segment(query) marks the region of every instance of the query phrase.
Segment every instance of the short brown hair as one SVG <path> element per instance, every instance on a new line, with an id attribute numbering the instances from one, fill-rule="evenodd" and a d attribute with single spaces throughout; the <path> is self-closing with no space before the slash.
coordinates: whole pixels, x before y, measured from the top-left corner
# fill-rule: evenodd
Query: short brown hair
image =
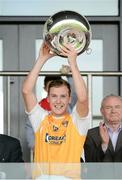
<path id="1" fill-rule="evenodd" d="M 63 79 L 60 77 L 62 76 L 48 75 L 50 76 L 45 76 L 44 81 L 44 85 L 45 89 L 48 83 L 49 82 L 53 80 Z"/>
<path id="2" fill-rule="evenodd" d="M 56 87 L 65 86 L 67 87 L 69 92 L 69 97 L 71 94 L 71 90 L 70 85 L 66 80 L 62 79 L 58 79 L 56 80 L 52 80 L 49 85 L 48 90 L 48 95 L 50 91 L 51 86 L 52 87 Z"/>

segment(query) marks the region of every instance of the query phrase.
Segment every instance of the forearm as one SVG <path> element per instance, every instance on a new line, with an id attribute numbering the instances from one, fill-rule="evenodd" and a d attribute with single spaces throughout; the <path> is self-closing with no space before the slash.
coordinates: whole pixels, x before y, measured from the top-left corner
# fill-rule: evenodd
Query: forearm
<path id="1" fill-rule="evenodd" d="M 76 109 L 78 114 L 79 114 L 80 117 L 84 117 L 87 116 L 88 112 L 88 97 L 87 90 L 83 77 L 82 77 L 78 68 L 77 63 L 76 56 L 73 57 L 72 55 L 70 58 L 69 56 L 69 61 L 70 67 L 72 74 L 75 90 L 77 97 Z"/>
<path id="2" fill-rule="evenodd" d="M 32 110 L 37 103 L 37 100 L 36 95 L 34 91 L 36 82 L 37 82 L 37 80 L 39 73 L 42 68 L 44 64 L 45 60 L 44 58 L 39 57 L 36 62 L 33 68 L 26 78 L 23 84 L 23 86 L 22 91 L 25 105 L 26 111 L 29 112 Z"/>
<path id="3" fill-rule="evenodd" d="M 50 55 L 50 50 L 46 43 L 45 42 L 42 44 L 42 48 L 41 46 L 38 57 L 34 66 L 31 71 L 28 75 L 23 84 L 23 93 L 30 93 L 34 90 L 33 89 L 35 86 L 36 80 L 37 82 L 38 75 L 43 66 L 48 59 L 54 55 Z"/>
<path id="4" fill-rule="evenodd" d="M 31 71 L 28 75 L 23 83 L 22 92 L 24 100 L 26 111 L 30 112 L 33 109 L 37 102 L 36 94 L 34 93 L 35 85 L 36 84 L 39 73 L 41 70 L 46 61 L 50 58 L 54 56 L 55 55 L 50 54 L 50 50 L 45 41 L 42 45 L 41 49 L 40 47 L 39 55 L 35 64 Z"/>
<path id="5" fill-rule="evenodd" d="M 80 76 L 80 72 L 77 65 L 77 53 L 75 49 L 75 48 L 68 44 L 65 44 L 65 47 L 62 48 L 62 54 L 66 55 L 68 58 L 68 63 L 69 63 L 72 74 L 74 85 L 77 97 L 76 109 L 79 115 L 82 117 L 86 116 L 88 113 L 88 99 L 86 86 L 84 81 L 81 75 Z"/>
<path id="6" fill-rule="evenodd" d="M 82 103 L 83 102 L 87 100 L 88 98 L 87 93 L 87 89 L 84 81 L 81 75 L 77 66 L 77 64 L 73 65 L 71 65 L 71 69 L 74 83 L 75 90 L 77 95 L 78 101 Z"/>
<path id="7" fill-rule="evenodd" d="M 41 69 L 42 69 L 44 63 L 43 59 L 42 61 L 38 58 L 34 66 L 24 81 L 23 86 L 23 92 L 26 93 L 32 92 L 34 88 L 39 74 Z"/>

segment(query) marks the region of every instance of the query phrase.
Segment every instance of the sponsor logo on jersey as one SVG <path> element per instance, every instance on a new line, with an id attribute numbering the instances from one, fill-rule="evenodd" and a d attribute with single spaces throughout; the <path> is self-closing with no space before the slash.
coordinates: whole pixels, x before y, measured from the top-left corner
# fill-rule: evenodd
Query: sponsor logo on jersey
<path id="1" fill-rule="evenodd" d="M 45 142 L 49 143 L 50 144 L 58 144 L 59 145 L 63 143 L 63 141 L 64 143 L 66 139 L 66 135 L 60 136 L 54 136 L 50 135 L 47 133 L 46 132 L 45 138 Z"/>

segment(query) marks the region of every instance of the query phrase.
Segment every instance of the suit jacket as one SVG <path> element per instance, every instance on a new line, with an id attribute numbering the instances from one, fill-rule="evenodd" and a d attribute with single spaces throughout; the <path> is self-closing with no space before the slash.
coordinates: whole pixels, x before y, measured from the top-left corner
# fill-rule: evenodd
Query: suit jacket
<path id="1" fill-rule="evenodd" d="M 5 135 L 1 135 L 0 133 L 0 179 L 25 179 L 26 175 L 24 164 L 25 163 L 21 163 L 24 162 L 22 156 L 22 151 L 21 147 L 20 142 L 19 140 L 13 137 L 12 137 Z"/>
<path id="2" fill-rule="evenodd" d="M 103 151 L 101 147 L 102 140 L 101 139 L 99 132 L 99 127 L 94 127 L 96 128 L 93 128 L 89 130 L 88 131 L 85 143 L 84 145 L 85 159 L 86 162 L 122 162 L 122 131 L 119 132 L 121 133 L 119 133 L 117 142 L 115 150 L 114 150 L 111 140 L 109 140 L 109 144 L 107 149 L 105 153 Z"/>
<path id="3" fill-rule="evenodd" d="M 1 133 L 0 138 L 0 163 L 3 162 L 3 163 L 6 162 L 23 162 L 22 153 L 21 145 L 20 144 L 19 140 L 13 137 L 8 136 L 6 135 L 2 135 Z"/>

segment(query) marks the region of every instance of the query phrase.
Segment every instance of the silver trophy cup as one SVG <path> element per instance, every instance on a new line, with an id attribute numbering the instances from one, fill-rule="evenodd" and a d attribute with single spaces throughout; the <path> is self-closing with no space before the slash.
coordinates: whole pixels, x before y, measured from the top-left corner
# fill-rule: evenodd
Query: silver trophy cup
<path id="1" fill-rule="evenodd" d="M 69 43 L 73 45 L 74 46 L 76 50 L 78 55 L 82 53 L 86 50 L 88 50 L 88 47 L 90 43 L 92 34 L 90 25 L 86 18 L 78 13 L 73 11 L 61 11 L 48 18 L 44 26 L 43 37 L 44 39 L 48 44 L 50 48 L 50 50 L 60 56 L 60 51 L 62 47 L 65 43 Z"/>

